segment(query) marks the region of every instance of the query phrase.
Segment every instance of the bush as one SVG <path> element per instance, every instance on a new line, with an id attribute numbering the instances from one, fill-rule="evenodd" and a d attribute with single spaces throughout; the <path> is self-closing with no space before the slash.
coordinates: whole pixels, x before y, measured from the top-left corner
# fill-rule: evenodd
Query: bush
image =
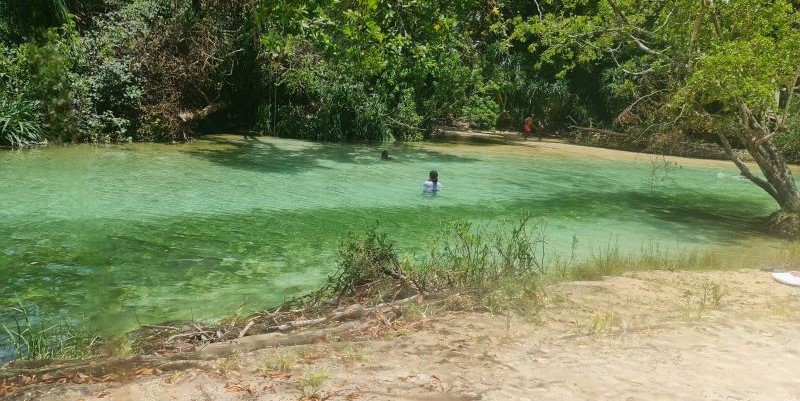
<path id="1" fill-rule="evenodd" d="M 3 122 L 3 141 L 12 146 L 26 146 L 42 142 L 48 139 L 59 141 L 68 141 L 78 139 L 79 132 L 76 95 L 76 88 L 80 80 L 70 71 L 76 62 L 72 49 L 74 37 L 74 25 L 68 24 L 60 31 L 52 28 L 38 35 L 38 41 L 3 47 L 0 58 L 0 87 L 0 111 Z"/>
<path id="2" fill-rule="evenodd" d="M 468 294 L 472 296 L 475 306 L 492 310 L 518 309 L 527 311 L 538 308 L 541 294 L 541 278 L 545 274 L 543 224 L 532 220 L 527 214 L 518 224 L 509 230 L 498 234 L 494 232 L 497 228 L 460 221 L 450 222 L 431 245 L 429 254 L 416 262 L 407 257 L 401 261 L 384 233 L 371 228 L 362 236 L 347 235 L 341 241 L 338 254 L 339 268 L 322 289 L 311 296 L 314 300 L 335 299 L 340 303 L 344 299 L 353 302 L 360 302 L 403 298 L 420 291 Z"/>
<path id="3" fill-rule="evenodd" d="M 338 252 L 338 272 L 329 278 L 329 289 L 339 297 L 350 297 L 374 291 L 388 277 L 403 275 L 403 270 L 399 265 L 397 256 L 385 233 L 379 233 L 374 227 L 367 230 L 366 234 L 360 237 L 349 234 L 340 241 Z"/>
<path id="4" fill-rule="evenodd" d="M 470 126 L 482 129 L 490 129 L 494 128 L 500 114 L 500 106 L 493 100 L 482 96 L 474 95 L 471 96 L 462 110 L 462 114 L 469 120 Z"/>
<path id="5" fill-rule="evenodd" d="M 0 98 L 0 143 L 4 142 L 13 147 L 24 147 L 38 144 L 44 141 L 42 128 L 38 120 L 37 110 L 39 106 L 39 102 L 22 99 L 18 96 L 11 99 L 5 98 Z"/>
<path id="6" fill-rule="evenodd" d="M 392 138 L 392 127 L 386 117 L 390 108 L 386 98 L 377 93 L 368 91 L 364 84 L 353 79 L 345 73 L 336 72 L 332 67 L 314 64 L 308 61 L 297 67 L 284 72 L 282 90 L 285 94 L 284 104 L 277 108 L 275 134 L 282 136 L 318 140 L 350 141 L 355 140 L 387 140 Z M 311 53 L 299 57 L 315 58 Z M 272 115 L 264 113 L 264 117 Z"/>
<path id="7" fill-rule="evenodd" d="M 27 58 L 28 54 L 35 52 L 38 48 L 33 45 L 26 44 L 21 46 L 0 46 L 0 143 L 14 147 L 22 147 L 34 145 L 45 141 L 45 130 L 43 114 L 43 105 L 36 95 L 35 88 L 41 84 L 36 81 L 36 75 L 33 67 Z"/>
<path id="8" fill-rule="evenodd" d="M 413 90 L 407 88 L 402 94 L 398 103 L 392 116 L 386 117 L 393 126 L 393 137 L 399 139 L 406 141 L 420 141 L 423 137 L 423 131 L 419 128 L 423 121 L 423 117 L 418 114 L 416 110 L 416 103 L 414 99 Z"/>
<path id="9" fill-rule="evenodd" d="M 43 33 L 37 42 L 27 43 L 20 46 L 20 56 L 29 74 L 27 85 L 27 92 L 30 97 L 40 102 L 42 125 L 47 137 L 57 141 L 75 141 L 81 139 L 78 121 L 79 107 L 77 100 L 80 80 L 74 72 L 78 57 L 82 57 L 76 46 L 78 42 L 77 31 L 73 23 L 67 23 L 59 29 L 50 29 Z"/>

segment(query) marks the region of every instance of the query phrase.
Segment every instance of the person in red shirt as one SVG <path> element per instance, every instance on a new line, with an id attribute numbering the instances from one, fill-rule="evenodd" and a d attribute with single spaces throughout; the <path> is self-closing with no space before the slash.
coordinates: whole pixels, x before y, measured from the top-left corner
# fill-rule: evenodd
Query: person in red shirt
<path id="1" fill-rule="evenodd" d="M 534 120 L 532 115 L 527 117 L 524 121 L 523 128 L 523 139 L 526 140 L 530 137 L 532 131 L 533 125 Z"/>

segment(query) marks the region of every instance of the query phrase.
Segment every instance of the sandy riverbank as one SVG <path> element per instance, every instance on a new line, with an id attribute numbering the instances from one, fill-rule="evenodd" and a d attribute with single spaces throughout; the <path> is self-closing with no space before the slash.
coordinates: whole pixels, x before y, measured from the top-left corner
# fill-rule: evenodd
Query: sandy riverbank
<path id="1" fill-rule="evenodd" d="M 661 164 L 668 162 L 675 166 L 695 166 L 716 167 L 735 170 L 735 166 L 730 160 L 723 160 L 670 156 L 579 145 L 568 143 L 564 139 L 548 137 L 539 142 L 536 138 L 522 140 L 520 133 L 504 131 L 456 131 L 446 130 L 440 139 L 446 141 L 471 141 L 479 143 L 487 143 L 510 144 L 530 147 L 543 154 L 558 156 L 588 156 L 594 158 L 616 160 L 642 160 Z M 751 169 L 758 170 L 756 163 L 747 163 Z"/>
<path id="2" fill-rule="evenodd" d="M 313 395 L 326 400 L 753 400 L 800 400 L 800 289 L 775 283 L 768 273 L 757 269 L 728 272 L 644 272 L 597 281 L 563 283 L 548 289 L 548 305 L 536 318 L 526 319 L 486 314 L 436 311 L 437 306 L 420 306 L 403 321 L 345 340 L 329 339 L 313 345 L 263 349 L 206 362 L 193 368 L 166 373 L 147 371 L 126 379 L 86 384 L 67 383 L 34 387 L 10 399 L 65 400 L 296 400 Z M 263 366 L 283 364 L 287 371 L 262 371 Z"/>

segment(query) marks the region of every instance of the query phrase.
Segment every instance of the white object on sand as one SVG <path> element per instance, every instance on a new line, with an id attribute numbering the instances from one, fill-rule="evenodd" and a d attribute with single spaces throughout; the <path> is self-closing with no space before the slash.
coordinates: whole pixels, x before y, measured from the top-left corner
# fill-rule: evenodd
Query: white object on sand
<path id="1" fill-rule="evenodd" d="M 776 272 L 772 273 L 773 278 L 777 281 L 783 284 L 800 287 L 800 272 L 796 271 L 788 271 L 786 272 Z"/>

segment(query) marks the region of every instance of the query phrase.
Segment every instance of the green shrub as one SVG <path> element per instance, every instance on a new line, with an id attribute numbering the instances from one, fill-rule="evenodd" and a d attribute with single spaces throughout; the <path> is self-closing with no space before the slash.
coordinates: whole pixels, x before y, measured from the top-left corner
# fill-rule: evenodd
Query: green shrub
<path id="1" fill-rule="evenodd" d="M 274 129 L 272 120 L 273 116 L 272 109 L 273 105 L 269 103 L 264 102 L 259 105 L 256 114 L 254 127 L 254 131 L 259 134 L 264 135 L 268 135 L 272 133 Z"/>
<path id="2" fill-rule="evenodd" d="M 507 230 L 461 221 L 450 222 L 433 242 L 428 255 L 417 261 L 404 258 L 401 262 L 386 235 L 371 227 L 363 236 L 347 235 L 341 241 L 338 254 L 339 270 L 328 279 L 326 286 L 311 297 L 317 300 L 328 299 L 347 299 L 370 300 L 405 297 L 418 291 L 472 294 L 477 306 L 492 310 L 507 309 L 530 310 L 539 306 L 542 276 L 547 272 L 544 261 L 543 223 L 532 220 L 527 214 L 518 224 Z"/>
<path id="3" fill-rule="evenodd" d="M 68 35 L 60 37 L 56 30 L 50 29 L 40 43 L 28 43 L 21 46 L 20 54 L 30 72 L 27 88 L 28 95 L 40 103 L 41 117 L 41 123 L 46 137 L 59 141 L 70 141 L 78 139 L 78 122 L 75 105 L 75 86 L 76 81 L 70 72 L 74 59 L 69 57 L 68 48 L 70 39 Z"/>
<path id="4" fill-rule="evenodd" d="M 336 297 L 343 297 L 362 296 L 370 294 L 383 285 L 387 278 L 391 279 L 394 276 L 403 275 L 403 269 L 398 262 L 397 256 L 392 245 L 388 242 L 387 235 L 378 231 L 375 227 L 368 229 L 363 237 L 350 234 L 343 237 L 339 245 L 337 257 L 338 270 L 333 276 L 329 277 L 327 287 Z"/>
<path id="5" fill-rule="evenodd" d="M 489 129 L 494 128 L 500 114 L 500 106 L 493 100 L 484 96 L 473 95 L 468 99 L 467 103 L 462 110 L 462 114 L 470 120 L 470 126 L 483 129 Z"/>
<path id="6" fill-rule="evenodd" d="M 406 141 L 418 141 L 422 139 L 423 135 L 422 131 L 420 127 L 423 121 L 423 117 L 418 114 L 416 108 L 416 103 L 414 99 L 413 90 L 405 89 L 400 96 L 400 100 L 395 108 L 394 114 L 386 118 L 392 126 L 393 133 L 393 137 L 399 139 Z"/>

